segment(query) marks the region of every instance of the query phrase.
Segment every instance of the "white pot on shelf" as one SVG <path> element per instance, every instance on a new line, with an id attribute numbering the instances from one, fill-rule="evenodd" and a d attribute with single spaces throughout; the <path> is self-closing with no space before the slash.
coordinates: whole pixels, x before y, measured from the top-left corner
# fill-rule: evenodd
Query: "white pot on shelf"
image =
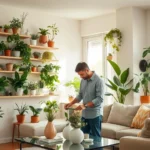
<path id="1" fill-rule="evenodd" d="M 20 57 L 20 51 L 12 51 L 12 55 L 15 57 Z"/>
<path id="2" fill-rule="evenodd" d="M 84 135 L 80 128 L 75 128 L 77 129 L 72 129 L 70 132 L 69 137 L 70 141 L 75 144 L 79 144 L 83 141 L 84 137 Z"/>
<path id="3" fill-rule="evenodd" d="M 69 135 L 71 130 L 73 129 L 69 123 L 63 130 L 63 137 L 67 140 L 69 140 Z"/>
<path id="4" fill-rule="evenodd" d="M 38 67 L 38 72 L 42 72 L 41 71 L 43 67 L 41 66 Z"/>
<path id="5" fill-rule="evenodd" d="M 36 94 L 36 90 L 30 90 L 30 95 L 35 96 Z"/>
<path id="6" fill-rule="evenodd" d="M 30 43 L 30 44 L 36 46 L 37 44 L 37 40 L 32 40 L 31 38 Z"/>
<path id="7" fill-rule="evenodd" d="M 23 88 L 17 88 L 16 96 L 17 95 L 18 96 L 22 96 L 23 94 Z"/>

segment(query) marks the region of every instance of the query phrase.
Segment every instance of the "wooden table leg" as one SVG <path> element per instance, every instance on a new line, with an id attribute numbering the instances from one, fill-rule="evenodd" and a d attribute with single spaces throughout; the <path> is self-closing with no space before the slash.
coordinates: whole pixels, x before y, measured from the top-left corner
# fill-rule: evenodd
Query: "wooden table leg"
<path id="1" fill-rule="evenodd" d="M 22 150 L 22 142 L 20 142 L 20 150 Z"/>
<path id="2" fill-rule="evenodd" d="M 12 137 L 12 144 L 14 140 L 15 127 L 15 124 L 13 124 L 13 128 Z"/>
<path id="3" fill-rule="evenodd" d="M 18 139 L 20 136 L 20 128 L 19 130 L 20 125 L 18 123 Z"/>

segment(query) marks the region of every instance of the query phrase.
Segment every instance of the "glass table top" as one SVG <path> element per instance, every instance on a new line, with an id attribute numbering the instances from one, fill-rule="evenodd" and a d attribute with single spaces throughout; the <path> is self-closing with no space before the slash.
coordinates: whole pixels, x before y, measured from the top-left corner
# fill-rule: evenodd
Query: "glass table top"
<path id="1" fill-rule="evenodd" d="M 61 136 L 63 135 L 59 136 L 62 138 L 61 140 L 57 142 L 55 141 L 50 142 L 46 142 L 40 139 L 43 139 L 43 137 L 37 137 L 39 138 L 32 137 L 16 138 L 14 139 L 19 142 L 31 144 L 31 145 L 39 147 L 46 149 L 53 150 L 90 150 L 98 148 L 103 148 L 109 146 L 113 146 L 119 144 L 119 140 L 110 139 L 101 137 L 102 138 L 94 137 L 89 137 L 93 139 L 93 142 L 84 142 L 84 141 L 80 144 L 72 144 L 71 141 L 66 140 Z"/>

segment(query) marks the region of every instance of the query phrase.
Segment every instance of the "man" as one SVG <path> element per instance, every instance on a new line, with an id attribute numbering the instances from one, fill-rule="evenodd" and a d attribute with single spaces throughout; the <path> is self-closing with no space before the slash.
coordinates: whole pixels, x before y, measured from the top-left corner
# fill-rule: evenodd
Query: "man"
<path id="1" fill-rule="evenodd" d="M 78 95 L 73 101 L 65 105 L 65 109 L 66 109 L 72 106 L 73 104 L 81 102 L 81 100 L 83 100 L 83 104 L 81 104 L 75 109 L 78 110 L 82 110 L 82 119 L 87 125 L 81 129 L 85 133 L 91 134 L 89 135 L 100 137 L 101 135 L 101 124 L 103 112 L 102 103 L 103 103 L 104 87 L 103 82 L 100 78 L 95 72 L 91 71 L 90 70 L 88 66 L 85 62 L 80 62 L 82 63 L 78 63 L 75 70 L 82 79 L 81 81 L 79 94 Z"/>

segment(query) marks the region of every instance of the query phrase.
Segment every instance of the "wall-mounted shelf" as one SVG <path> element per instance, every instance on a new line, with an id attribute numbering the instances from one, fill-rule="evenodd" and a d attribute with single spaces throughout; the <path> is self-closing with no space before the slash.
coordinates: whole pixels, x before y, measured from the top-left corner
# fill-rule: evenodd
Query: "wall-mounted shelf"
<path id="1" fill-rule="evenodd" d="M 30 48 L 34 49 L 45 50 L 58 50 L 58 48 L 54 48 L 42 46 L 38 46 L 30 45 Z"/>
<path id="2" fill-rule="evenodd" d="M 7 59 L 11 60 L 9 59 L 14 60 L 22 60 L 22 58 L 20 57 L 6 56 L 0 56 L 0 59 Z M 40 59 L 34 58 L 30 58 L 31 61 L 37 61 L 42 62 L 42 60 Z M 58 62 L 58 60 L 52 60 L 49 62 Z"/>
<path id="3" fill-rule="evenodd" d="M 11 33 L 0 32 L 0 36 L 8 36 L 13 34 Z M 18 35 L 21 36 L 19 37 L 23 39 L 30 38 L 30 36 L 26 35 Z"/>

